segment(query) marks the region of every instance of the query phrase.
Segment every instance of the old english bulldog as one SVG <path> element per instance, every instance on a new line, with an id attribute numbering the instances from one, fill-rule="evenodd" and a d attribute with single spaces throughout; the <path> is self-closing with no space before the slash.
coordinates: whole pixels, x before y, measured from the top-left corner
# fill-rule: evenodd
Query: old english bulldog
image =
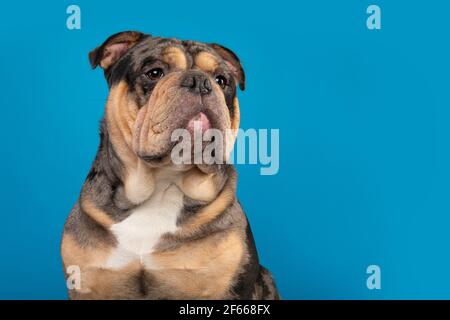
<path id="1" fill-rule="evenodd" d="M 279 299 L 271 274 L 260 264 L 249 224 L 236 196 L 236 170 L 228 163 L 173 164 L 171 152 L 176 144 L 171 137 L 174 130 L 184 128 L 192 132 L 193 123 L 200 123 L 202 132 L 213 128 L 224 133 L 228 130 L 237 133 L 240 114 L 236 92 L 238 84 L 242 91 L 245 86 L 244 72 L 237 55 L 221 45 L 156 37 L 133 31 L 114 34 L 88 55 L 93 69 L 99 66 L 103 69 L 110 91 L 100 129 L 100 143 L 96 157 L 84 183 L 81 193 L 65 224 L 61 247 L 61 252 L 66 278 L 77 284 L 69 288 L 69 298 L 74 299 Z M 235 136 L 227 135 L 226 142 L 233 143 Z"/>

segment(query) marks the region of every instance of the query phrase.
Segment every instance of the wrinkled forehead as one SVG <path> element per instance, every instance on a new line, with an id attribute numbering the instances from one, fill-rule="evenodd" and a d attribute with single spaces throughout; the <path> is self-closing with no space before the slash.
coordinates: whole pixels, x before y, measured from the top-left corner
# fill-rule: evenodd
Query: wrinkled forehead
<path id="1" fill-rule="evenodd" d="M 226 65 L 222 58 L 208 45 L 200 42 L 192 41 L 183 41 L 171 38 L 148 38 L 143 41 L 134 47 L 131 54 L 134 65 L 137 68 L 155 60 L 161 61 L 167 64 L 172 68 L 177 69 L 186 70 L 194 68 L 198 68 L 206 72 L 213 72 L 219 68 L 226 68 Z"/>

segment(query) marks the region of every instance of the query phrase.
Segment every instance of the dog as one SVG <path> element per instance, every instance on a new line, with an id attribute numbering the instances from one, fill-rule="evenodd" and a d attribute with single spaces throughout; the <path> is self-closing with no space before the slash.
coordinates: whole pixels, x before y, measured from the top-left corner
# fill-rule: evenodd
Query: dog
<path id="1" fill-rule="evenodd" d="M 135 31 L 125 31 L 113 35 L 88 54 L 92 69 L 101 66 L 110 90 L 100 127 L 100 143 L 95 159 L 82 188 L 81 193 L 65 224 L 61 244 L 62 261 L 67 282 L 75 275 L 68 271 L 74 265 L 78 271 L 75 287 L 68 290 L 70 299 L 278 299 L 279 295 L 271 273 L 260 265 L 252 233 L 247 219 L 236 196 L 236 172 L 232 164 L 174 164 L 170 157 L 176 143 L 170 138 L 175 129 L 182 128 L 193 134 L 193 123 L 200 123 L 202 133 L 209 129 L 234 132 L 234 136 L 228 135 L 227 143 L 233 143 L 239 126 L 240 114 L 236 88 L 245 89 L 245 74 L 239 59 L 231 50 L 217 44 L 157 37 Z"/>

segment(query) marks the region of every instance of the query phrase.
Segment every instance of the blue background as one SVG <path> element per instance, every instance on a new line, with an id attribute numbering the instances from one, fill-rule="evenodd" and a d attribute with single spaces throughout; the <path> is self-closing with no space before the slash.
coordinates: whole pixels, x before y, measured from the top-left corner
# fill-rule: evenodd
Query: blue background
<path id="1" fill-rule="evenodd" d="M 3 2 L 0 20 L 1 49 L 0 90 L 2 151 L 1 166 L 0 298 L 46 298 L 66 299 L 66 292 L 59 252 L 59 245 L 63 224 L 76 199 L 96 152 L 98 141 L 98 125 L 107 95 L 107 88 L 101 70 L 90 71 L 87 53 L 110 35 L 121 30 L 136 29 L 157 35 L 217 42 L 233 49 L 241 57 L 247 76 L 247 90 L 240 93 L 242 128 L 280 128 L 280 172 L 274 176 L 259 176 L 259 166 L 239 166 L 239 196 L 252 225 L 262 262 L 275 274 L 281 295 L 286 299 L 337 298 L 387 299 L 396 298 L 450 298 L 450 267 L 449 246 L 450 204 L 449 94 L 450 56 L 448 15 L 450 7 L 447 1 L 373 1 L 382 9 L 382 30 L 372 32 L 366 28 L 367 1 L 250 2 L 236 1 L 207 2 L 173 1 L 126 1 L 76 1 L 82 12 L 82 29 L 71 31 L 66 28 L 66 8 L 71 2 Z M 368 290 L 366 286 L 366 267 L 372 264 L 381 265 L 382 290 Z"/>

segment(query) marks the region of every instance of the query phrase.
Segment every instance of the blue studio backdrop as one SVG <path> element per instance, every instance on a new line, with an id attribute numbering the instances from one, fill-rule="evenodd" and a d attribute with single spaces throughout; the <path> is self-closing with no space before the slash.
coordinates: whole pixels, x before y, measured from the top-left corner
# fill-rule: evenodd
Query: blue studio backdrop
<path id="1" fill-rule="evenodd" d="M 242 128 L 280 129 L 280 167 L 277 175 L 261 176 L 259 165 L 238 165 L 238 195 L 251 223 L 262 263 L 273 272 L 283 299 L 335 299 L 450 298 L 449 256 L 450 226 L 450 125 L 450 50 L 448 16 L 450 9 L 449 1 L 224 1 L 77 1 L 8 1 L 1 4 L 0 33 L 2 42 L 0 88 L 2 152 L 1 165 L 0 299 L 67 299 L 59 250 L 60 238 L 64 222 L 75 201 L 97 150 L 99 125 L 107 95 L 107 86 L 101 70 L 91 71 L 86 54 L 112 34 L 124 30 L 140 30 L 154 35 L 219 43 L 234 50 L 242 60 L 247 77 L 247 89 L 239 93 Z M 77 4 L 81 10 L 81 30 L 69 30 L 66 26 L 67 6 Z M 366 9 L 371 3 L 381 7 L 381 30 L 368 30 Z M 368 290 L 366 267 L 377 264 L 381 269 L 381 290 Z"/>

